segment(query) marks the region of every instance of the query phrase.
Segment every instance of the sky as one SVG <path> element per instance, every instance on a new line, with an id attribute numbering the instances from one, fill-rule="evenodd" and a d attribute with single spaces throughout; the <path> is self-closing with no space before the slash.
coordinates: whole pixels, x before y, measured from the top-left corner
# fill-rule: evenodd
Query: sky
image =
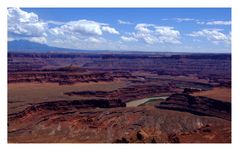
<path id="1" fill-rule="evenodd" d="M 175 52 L 186 52 L 231 53 L 231 8 L 8 8 L 8 41 L 17 40 L 21 39 L 44 44 L 51 46 L 57 47 L 79 49 L 86 50 L 139 51 Z"/>

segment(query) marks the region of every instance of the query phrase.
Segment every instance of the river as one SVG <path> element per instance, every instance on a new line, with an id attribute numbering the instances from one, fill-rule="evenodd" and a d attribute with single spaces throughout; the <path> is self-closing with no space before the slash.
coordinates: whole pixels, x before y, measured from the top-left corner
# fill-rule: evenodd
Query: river
<path id="1" fill-rule="evenodd" d="M 134 107 L 139 106 L 139 105 L 149 101 L 153 99 L 165 99 L 169 96 L 162 96 L 158 97 L 153 97 L 141 99 L 128 102 L 127 104 L 126 102 L 126 107 Z"/>

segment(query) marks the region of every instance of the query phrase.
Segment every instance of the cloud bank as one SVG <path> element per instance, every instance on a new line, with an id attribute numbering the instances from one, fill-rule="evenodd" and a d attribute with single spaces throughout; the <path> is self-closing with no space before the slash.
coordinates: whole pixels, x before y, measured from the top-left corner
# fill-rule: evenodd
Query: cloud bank
<path id="1" fill-rule="evenodd" d="M 169 20 L 175 22 L 170 24 L 170 26 L 163 24 L 149 23 L 145 22 L 141 23 L 134 23 L 130 21 L 120 19 L 112 21 L 109 23 L 102 22 L 94 20 L 90 20 L 83 18 L 79 18 L 78 20 L 74 20 L 63 22 L 55 20 L 43 20 L 35 13 L 25 11 L 19 8 L 8 8 L 8 40 L 17 40 L 21 39 L 39 43 L 42 43 L 57 47 L 80 49 L 91 49 L 116 50 L 120 49 L 127 50 L 143 50 L 164 51 L 182 48 L 181 49 L 192 47 L 188 41 L 193 37 L 193 45 L 199 45 L 199 42 L 204 41 L 209 41 L 213 44 L 221 44 L 230 45 L 231 41 L 231 36 L 230 32 L 225 32 L 222 27 L 231 26 L 231 21 L 214 20 L 210 21 L 204 21 L 193 18 L 183 18 L 161 19 L 164 21 Z M 178 27 L 183 26 L 188 23 L 194 23 L 202 29 L 193 31 L 188 34 Z M 220 27 L 222 28 L 217 28 L 209 29 L 204 27 L 213 26 Z M 113 25 L 114 22 L 118 23 Z"/>

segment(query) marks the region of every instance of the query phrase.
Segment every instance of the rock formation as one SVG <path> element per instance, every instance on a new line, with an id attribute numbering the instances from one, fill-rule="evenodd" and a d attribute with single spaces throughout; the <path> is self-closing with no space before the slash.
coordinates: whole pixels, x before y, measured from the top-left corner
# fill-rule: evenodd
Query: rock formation
<path id="1" fill-rule="evenodd" d="M 231 120 L 231 103 L 229 102 L 224 102 L 217 100 L 205 97 L 200 97 L 202 96 L 195 97 L 190 95 L 184 94 L 173 94 L 164 101 L 162 102 L 158 105 L 156 105 L 157 108 L 164 109 L 174 110 L 178 111 L 189 112 L 198 115 L 209 116 L 213 116 L 221 118 L 228 120 Z"/>
<path id="2" fill-rule="evenodd" d="M 55 108 L 55 107 L 42 108 L 31 112 L 28 112 L 22 116 L 9 115 L 8 124 L 8 141 L 11 143 L 17 142 L 32 143 L 55 143 L 53 142 L 62 143 L 180 143 L 191 143 L 195 142 L 220 143 L 230 143 L 231 141 L 230 121 L 224 120 L 219 118 L 203 116 L 199 116 L 188 113 L 173 111 L 157 109 L 153 107 L 118 108 L 93 108 L 89 109 L 80 108 L 78 109 L 70 105 L 66 111 L 64 107 Z"/>

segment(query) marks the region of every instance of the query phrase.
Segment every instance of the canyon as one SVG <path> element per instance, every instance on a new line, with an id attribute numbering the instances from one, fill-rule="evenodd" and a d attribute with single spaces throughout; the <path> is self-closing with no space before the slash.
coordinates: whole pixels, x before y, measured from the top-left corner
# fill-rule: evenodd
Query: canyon
<path id="1" fill-rule="evenodd" d="M 201 54 L 179 53 L 60 53 L 10 53 L 8 55 L 8 143 L 15 143 L 231 143 L 231 54 Z"/>

